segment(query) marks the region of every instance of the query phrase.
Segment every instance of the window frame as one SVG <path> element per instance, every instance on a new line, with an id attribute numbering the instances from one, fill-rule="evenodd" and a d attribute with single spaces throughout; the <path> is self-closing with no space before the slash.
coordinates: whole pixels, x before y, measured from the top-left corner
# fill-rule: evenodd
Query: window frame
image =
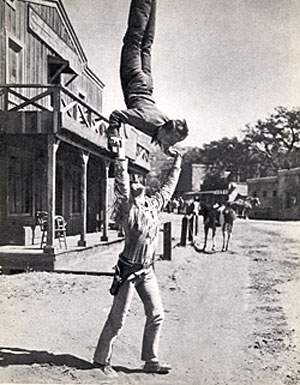
<path id="1" fill-rule="evenodd" d="M 22 84 L 24 79 L 24 45 L 15 37 L 9 33 L 7 34 L 6 51 L 6 75 L 7 83 L 12 84 Z M 18 59 L 17 64 L 18 62 L 17 75 L 18 79 L 14 82 L 11 78 L 10 57 L 10 50 L 13 50 L 18 56 L 19 54 Z M 12 47 L 18 48 L 16 50 Z"/>

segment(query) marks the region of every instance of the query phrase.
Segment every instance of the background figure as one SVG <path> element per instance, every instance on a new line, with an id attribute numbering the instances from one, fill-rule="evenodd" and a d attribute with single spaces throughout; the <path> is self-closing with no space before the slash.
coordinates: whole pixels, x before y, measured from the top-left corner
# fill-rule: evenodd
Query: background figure
<path id="1" fill-rule="evenodd" d="M 179 213 L 179 203 L 178 199 L 174 198 L 172 200 L 173 208 L 173 212 L 177 213 L 178 215 Z"/>
<path id="2" fill-rule="evenodd" d="M 152 136 L 152 141 L 159 144 L 167 154 L 169 147 L 184 139 L 188 133 L 187 125 L 185 120 L 171 120 L 157 108 L 152 97 L 153 91 L 153 81 L 151 69 L 151 49 L 154 39 L 155 31 L 156 9 L 156 0 L 132 0 L 129 14 L 127 30 L 124 37 L 121 55 L 121 64 L 120 69 L 121 83 L 127 110 L 117 110 L 113 111 L 109 118 L 110 122 L 107 133 L 109 138 L 109 143 L 112 149 L 117 142 L 119 135 L 119 130 L 121 123 L 127 123 L 148 135 Z"/>
<path id="3" fill-rule="evenodd" d="M 155 254 L 160 228 L 159 216 L 173 194 L 180 174 L 181 157 L 177 150 L 170 150 L 174 157 L 174 161 L 166 181 L 159 191 L 149 197 L 145 195 L 145 188 L 140 182 L 134 182 L 130 187 L 129 176 L 127 170 L 127 162 L 123 141 L 119 141 L 118 156 L 115 163 L 115 183 L 116 205 L 115 209 L 116 223 L 121 225 L 125 234 L 125 246 L 119 257 L 111 291 L 114 296 L 113 304 L 107 320 L 100 336 L 94 356 L 94 364 L 98 367 L 107 375 L 113 377 L 118 375 L 110 365 L 114 342 L 122 328 L 131 303 L 132 298 L 135 288 L 144 305 L 146 320 L 143 339 L 141 360 L 145 361 L 144 371 L 150 373 L 166 374 L 170 370 L 169 366 L 161 365 L 158 358 L 158 352 L 160 333 L 164 315 L 158 284 L 154 271 Z"/>
<path id="4" fill-rule="evenodd" d="M 194 231 L 194 235 L 196 235 L 198 234 L 199 224 L 199 217 L 200 205 L 199 198 L 195 197 L 193 204 L 193 221 Z"/>
<path id="5" fill-rule="evenodd" d="M 183 198 L 182 197 L 181 195 L 178 200 L 179 204 L 178 211 L 179 214 L 181 214 L 185 212 L 185 202 Z"/>

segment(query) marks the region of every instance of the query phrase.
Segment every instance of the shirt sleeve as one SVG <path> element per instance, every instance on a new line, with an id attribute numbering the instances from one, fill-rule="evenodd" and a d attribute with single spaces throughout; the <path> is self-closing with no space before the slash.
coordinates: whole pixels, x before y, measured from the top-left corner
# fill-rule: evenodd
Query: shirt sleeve
<path id="1" fill-rule="evenodd" d="M 116 158 L 115 163 L 115 176 L 114 189 L 116 200 L 116 204 L 120 210 L 121 209 L 125 211 L 128 207 L 130 194 L 130 184 L 128 170 L 128 160 L 124 159 Z"/>
<path id="2" fill-rule="evenodd" d="M 161 188 L 154 196 L 152 199 L 152 203 L 156 206 L 158 210 L 161 210 L 166 207 L 166 206 L 168 202 L 171 198 L 174 192 L 177 185 L 181 170 L 181 168 L 174 165 L 171 169 L 165 182 Z"/>

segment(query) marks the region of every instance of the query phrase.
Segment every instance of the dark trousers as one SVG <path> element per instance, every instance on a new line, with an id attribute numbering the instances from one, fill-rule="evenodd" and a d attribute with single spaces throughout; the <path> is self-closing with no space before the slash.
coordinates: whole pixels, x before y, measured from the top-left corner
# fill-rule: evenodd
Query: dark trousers
<path id="1" fill-rule="evenodd" d="M 137 95 L 141 94 L 150 96 L 153 92 L 153 81 L 151 71 L 151 48 L 153 43 L 155 32 L 156 4 L 156 0 L 132 0 L 129 14 L 127 30 L 123 39 L 123 45 L 121 55 L 121 64 L 120 69 L 121 83 L 126 104 L 129 109 L 128 100 L 131 95 Z"/>

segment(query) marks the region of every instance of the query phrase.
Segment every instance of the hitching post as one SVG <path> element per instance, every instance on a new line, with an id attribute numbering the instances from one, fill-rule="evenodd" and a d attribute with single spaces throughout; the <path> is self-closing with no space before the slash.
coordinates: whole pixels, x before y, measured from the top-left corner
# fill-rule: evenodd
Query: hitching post
<path id="1" fill-rule="evenodd" d="M 171 226 L 171 222 L 165 222 L 163 228 L 163 259 L 166 260 L 171 260 L 172 248 Z"/>
<path id="2" fill-rule="evenodd" d="M 182 219 L 181 235 L 181 239 L 180 244 L 182 246 L 186 246 L 187 238 L 188 219 L 187 215 L 186 217 L 185 215 Z"/>
<path id="3" fill-rule="evenodd" d="M 194 238 L 194 216 L 191 216 L 190 221 L 189 219 L 189 223 L 188 230 L 189 228 L 188 235 L 188 240 L 191 242 L 193 242 Z"/>

